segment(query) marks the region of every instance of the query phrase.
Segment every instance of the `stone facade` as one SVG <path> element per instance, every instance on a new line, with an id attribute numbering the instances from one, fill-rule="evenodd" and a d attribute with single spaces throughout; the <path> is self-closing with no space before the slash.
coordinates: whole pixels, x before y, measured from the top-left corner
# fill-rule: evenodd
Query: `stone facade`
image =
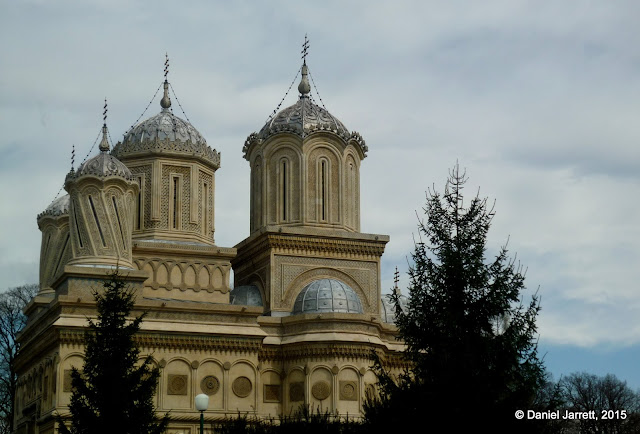
<path id="1" fill-rule="evenodd" d="M 298 102 L 277 114 L 258 132 L 247 138 L 243 151 L 251 167 L 250 236 L 233 247 L 218 247 L 214 241 L 215 172 L 220 168 L 220 154 L 211 148 L 192 125 L 171 113 L 166 81 L 161 113 L 133 127 L 109 154 L 105 130 L 101 153 L 67 176 L 68 195 L 54 202 L 37 219 L 42 235 L 39 293 L 27 307 L 28 325 L 20 337 L 22 351 L 16 365 L 19 374 L 15 420 L 18 433 L 55 433 L 54 413 L 67 414 L 71 392 L 70 369 L 83 366 L 83 333 L 88 317 L 96 317 L 92 289 L 99 287 L 116 265 L 137 293 L 134 315 L 148 313 L 136 338 L 143 356 L 151 355 L 161 374 L 156 399 L 159 415 L 171 410 L 170 433 L 196 433 L 199 417 L 193 401 L 197 394 L 206 393 L 210 398 L 207 421 L 242 412 L 266 417 L 290 414 L 302 405 L 352 415 L 360 414 L 366 394 L 375 391 L 376 378 L 371 369 L 371 351 L 376 351 L 391 369 L 402 369 L 402 344 L 396 341 L 396 328 L 381 315 L 380 262 L 388 236 L 360 233 L 360 165 L 368 150 L 359 133 L 349 133 L 344 124 L 310 100 L 305 63 Z M 230 285 L 233 268 L 235 285 Z"/>

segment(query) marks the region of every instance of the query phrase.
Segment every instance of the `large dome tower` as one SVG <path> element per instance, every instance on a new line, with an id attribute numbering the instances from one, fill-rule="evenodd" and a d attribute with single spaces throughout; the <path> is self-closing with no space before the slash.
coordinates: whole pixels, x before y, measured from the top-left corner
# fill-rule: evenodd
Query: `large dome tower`
<path id="1" fill-rule="evenodd" d="M 359 308 L 345 310 L 350 314 L 380 314 L 380 259 L 388 236 L 360 233 L 360 164 L 369 150 L 359 133 L 349 131 L 341 121 L 315 102 L 311 94 L 310 71 L 306 61 L 307 42 L 305 41 L 298 100 L 269 119 L 259 132 L 250 134 L 243 147 L 243 153 L 251 168 L 250 219 L 250 236 L 237 245 L 238 255 L 232 262 L 237 286 L 252 286 L 260 289 L 266 312 L 276 316 L 298 315 L 310 312 L 302 301 L 304 288 L 323 299 L 319 306 L 334 298 L 346 297 L 344 289 L 338 297 L 333 290 L 316 291 L 317 287 L 348 288 L 349 297 L 357 301 Z M 330 305 L 340 306 L 342 299 Z"/>

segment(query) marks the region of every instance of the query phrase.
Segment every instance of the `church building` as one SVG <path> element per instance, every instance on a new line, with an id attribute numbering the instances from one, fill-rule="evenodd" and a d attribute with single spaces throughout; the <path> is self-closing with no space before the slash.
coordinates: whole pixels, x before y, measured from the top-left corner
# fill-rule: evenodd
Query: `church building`
<path id="1" fill-rule="evenodd" d="M 230 248 L 215 244 L 215 174 L 221 166 L 220 153 L 211 148 L 193 125 L 173 113 L 166 70 L 160 112 L 136 124 L 111 149 L 105 117 L 98 153 L 68 173 L 63 183 L 67 194 L 56 199 L 36 219 L 42 235 L 39 292 L 25 310 L 29 322 L 20 337 L 21 353 L 15 364 L 19 375 L 14 418 L 18 433 L 56 433 L 54 414 L 69 415 L 71 368 L 83 366 L 83 339 L 88 317 L 96 317 L 93 293 L 116 267 L 136 293 L 135 316 L 148 312 L 136 337 L 143 357 L 150 355 L 161 373 L 155 402 L 160 416 L 170 410 L 169 433 L 197 434 L 200 414 L 195 408 L 194 397 L 202 393 L 209 395 L 206 422 L 242 413 L 263 417 L 291 414 L 302 405 L 350 416 L 360 415 L 366 394 L 375 391 L 376 378 L 371 369 L 371 352 L 375 350 L 391 369 L 401 369 L 403 344 L 397 341 L 392 308 L 381 292 L 381 259 L 389 236 L 360 232 L 360 167 L 369 151 L 360 133 L 349 131 L 344 124 L 313 100 L 306 57 L 301 68 L 298 102 L 274 114 L 259 130 L 237 145 L 250 167 L 250 202 L 250 235 Z"/>

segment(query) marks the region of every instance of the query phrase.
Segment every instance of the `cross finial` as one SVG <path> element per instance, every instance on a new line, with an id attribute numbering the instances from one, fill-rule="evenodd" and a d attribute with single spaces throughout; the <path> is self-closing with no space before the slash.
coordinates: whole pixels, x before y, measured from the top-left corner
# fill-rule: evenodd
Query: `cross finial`
<path id="1" fill-rule="evenodd" d="M 304 65 L 305 63 L 306 65 L 306 57 L 308 53 L 309 46 L 309 42 L 307 36 L 307 34 L 305 34 L 305 40 L 304 38 L 303 48 L 301 52 Z"/>
<path id="2" fill-rule="evenodd" d="M 399 289 L 398 285 L 399 281 L 399 274 L 397 266 L 396 266 L 394 274 L 394 291 L 397 295 L 399 293 Z"/>
<path id="3" fill-rule="evenodd" d="M 165 53 L 166 60 L 165 61 L 165 66 L 164 70 L 165 82 L 167 81 L 167 78 L 169 70 L 169 62 L 168 53 Z"/>
<path id="4" fill-rule="evenodd" d="M 75 161 L 75 146 L 73 143 L 72 147 L 71 158 L 71 171 L 75 170 L 74 169 Z"/>

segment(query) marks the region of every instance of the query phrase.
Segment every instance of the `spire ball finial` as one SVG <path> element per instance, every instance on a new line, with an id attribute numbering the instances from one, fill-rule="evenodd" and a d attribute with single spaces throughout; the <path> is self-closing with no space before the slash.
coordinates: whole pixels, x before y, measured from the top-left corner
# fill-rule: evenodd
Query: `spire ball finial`
<path id="1" fill-rule="evenodd" d="M 169 109 L 171 106 L 171 100 L 170 100 L 168 91 L 169 85 L 167 81 L 165 81 L 164 84 L 164 94 L 160 102 L 161 107 L 164 109 Z"/>
<path id="2" fill-rule="evenodd" d="M 305 39 L 303 44 L 302 57 L 303 61 L 302 70 L 302 77 L 298 87 L 301 97 L 306 97 L 307 94 L 309 94 L 311 87 L 308 78 L 308 68 L 306 64 L 306 57 L 308 53 L 309 43 L 308 39 L 305 33 Z"/>
<path id="3" fill-rule="evenodd" d="M 166 54 L 165 66 L 164 73 L 165 78 L 164 83 L 164 94 L 160 102 L 161 107 L 164 109 L 169 109 L 171 106 L 171 102 L 168 91 L 169 85 L 167 78 L 169 70 L 169 61 L 168 54 Z"/>

